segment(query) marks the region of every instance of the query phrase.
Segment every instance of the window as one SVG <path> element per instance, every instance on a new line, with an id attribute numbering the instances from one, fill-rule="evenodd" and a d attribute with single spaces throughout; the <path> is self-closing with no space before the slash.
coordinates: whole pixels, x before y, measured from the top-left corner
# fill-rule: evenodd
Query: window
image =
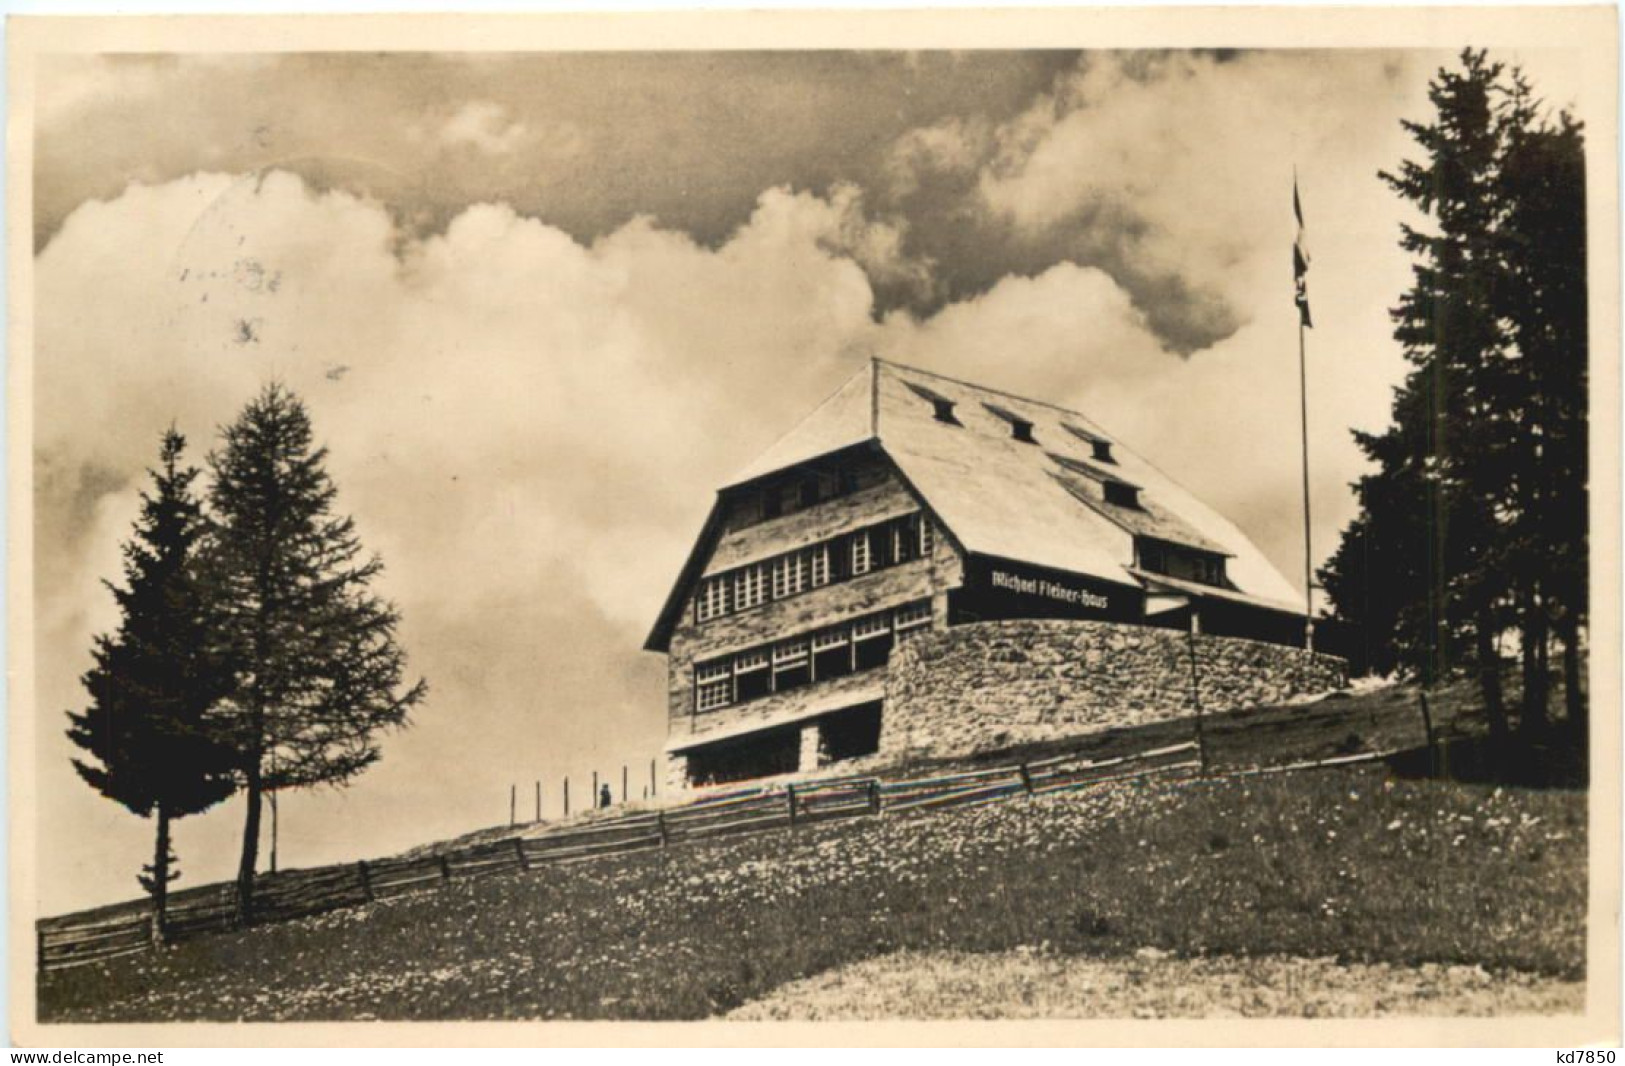
<path id="1" fill-rule="evenodd" d="M 734 518 L 737 525 L 742 526 L 754 524 L 763 520 L 763 500 L 760 493 L 752 493 L 738 499 L 735 505 Z"/>
<path id="2" fill-rule="evenodd" d="M 1033 423 L 1029 420 L 1024 418 L 1005 408 L 991 404 L 983 404 L 986 409 L 1009 424 L 1013 439 L 1027 443 L 1036 443 L 1033 433 Z"/>
<path id="3" fill-rule="evenodd" d="M 763 649 L 738 654 L 734 658 L 734 679 L 736 700 L 743 701 L 766 695 L 772 691 L 772 686 L 768 652 Z"/>
<path id="4" fill-rule="evenodd" d="M 773 477 L 727 498 L 730 528 L 741 528 L 812 507 L 823 501 L 854 492 L 885 478 L 885 471 L 878 467 L 830 469 L 804 467 L 795 472 Z"/>
<path id="5" fill-rule="evenodd" d="M 853 669 L 850 640 L 847 629 L 842 627 L 815 634 L 812 639 L 812 667 L 814 676 L 819 680 L 826 680 L 850 674 Z"/>
<path id="6" fill-rule="evenodd" d="M 848 643 L 848 636 L 844 627 L 825 631 L 814 635 L 811 641 L 812 649 L 815 654 L 829 649 L 845 647 Z"/>
<path id="7" fill-rule="evenodd" d="M 797 594 L 806 588 L 806 569 L 802 553 L 798 552 L 783 556 L 772 562 L 773 599 L 780 599 Z"/>
<path id="8" fill-rule="evenodd" d="M 929 599 L 887 611 L 882 611 L 812 633 L 745 650 L 695 665 L 695 712 L 707 711 L 851 674 L 885 664 L 897 640 L 927 629 L 933 616 Z"/>
<path id="9" fill-rule="evenodd" d="M 1209 585 L 1223 587 L 1226 583 L 1224 557 L 1214 553 L 1156 541 L 1146 540 L 1137 542 L 1137 554 L 1140 568 L 1150 572 Z"/>
<path id="10" fill-rule="evenodd" d="M 896 562 L 895 551 L 894 523 L 889 522 L 868 531 L 868 541 L 870 549 L 870 569 L 878 570 L 892 565 Z"/>
<path id="11" fill-rule="evenodd" d="M 894 614 L 894 627 L 899 639 L 930 626 L 932 615 L 931 605 L 928 600 L 898 608 Z"/>
<path id="12" fill-rule="evenodd" d="M 849 572 L 851 576 L 858 576 L 867 573 L 871 568 L 870 539 L 869 530 L 862 530 L 852 536 L 850 542 L 850 563 Z"/>
<path id="13" fill-rule="evenodd" d="M 852 637 L 854 644 L 854 670 L 865 670 L 883 665 L 887 661 L 894 640 L 890 616 L 884 614 L 860 619 L 853 626 Z"/>
<path id="14" fill-rule="evenodd" d="M 714 577 L 703 580 L 700 594 L 697 600 L 697 610 L 698 620 L 703 622 L 715 617 L 728 613 L 728 598 L 729 582 L 726 577 Z"/>
<path id="15" fill-rule="evenodd" d="M 812 587 L 820 587 L 829 583 L 831 579 L 830 562 L 830 548 L 827 543 L 814 547 L 808 552 L 809 558 L 810 583 Z"/>
<path id="16" fill-rule="evenodd" d="M 706 711 L 732 703 L 732 687 L 731 664 L 727 659 L 697 665 L 695 669 L 696 683 L 696 711 Z"/>
<path id="17" fill-rule="evenodd" d="M 1138 488 L 1125 482 L 1107 480 L 1102 483 L 1105 502 L 1109 504 L 1130 508 L 1139 509 Z"/>
<path id="18" fill-rule="evenodd" d="M 734 610 L 743 610 L 764 603 L 765 593 L 764 573 L 766 564 L 754 564 L 737 570 L 734 577 Z"/>
<path id="19" fill-rule="evenodd" d="M 890 560 L 894 563 L 901 564 L 917 559 L 919 544 L 917 526 L 918 514 L 895 519 L 886 526 L 885 537 Z"/>
<path id="20" fill-rule="evenodd" d="M 935 531 L 924 514 L 916 512 L 799 549 L 702 579 L 695 596 L 695 617 L 701 623 L 890 566 L 914 561 L 931 553 Z"/>
<path id="21" fill-rule="evenodd" d="M 1058 453 L 1051 452 L 1046 454 L 1050 459 L 1065 470 L 1097 480 L 1105 480 L 1110 477 L 1110 473 L 1082 460 Z"/>
<path id="22" fill-rule="evenodd" d="M 806 664 L 809 652 L 809 643 L 805 640 L 793 640 L 779 644 L 773 649 L 772 656 L 773 666 L 775 670 L 787 669 L 797 665 Z"/>
<path id="23" fill-rule="evenodd" d="M 890 621 L 885 615 L 861 618 L 853 624 L 852 635 L 854 640 L 861 641 L 889 635 L 891 630 Z"/>
<path id="24" fill-rule="evenodd" d="M 937 421 L 953 425 L 961 425 L 954 412 L 955 403 L 932 389 L 910 382 L 906 384 L 909 389 L 932 404 L 934 417 Z"/>
<path id="25" fill-rule="evenodd" d="M 1094 433 L 1090 432 L 1070 423 L 1063 423 L 1063 427 L 1074 436 L 1091 446 L 1092 456 L 1096 461 L 1115 464 L 1116 460 L 1113 456 L 1111 442 Z"/>
<path id="26" fill-rule="evenodd" d="M 773 691 L 784 691 L 808 684 L 811 680 L 809 645 L 806 639 L 782 643 L 773 649 Z"/>

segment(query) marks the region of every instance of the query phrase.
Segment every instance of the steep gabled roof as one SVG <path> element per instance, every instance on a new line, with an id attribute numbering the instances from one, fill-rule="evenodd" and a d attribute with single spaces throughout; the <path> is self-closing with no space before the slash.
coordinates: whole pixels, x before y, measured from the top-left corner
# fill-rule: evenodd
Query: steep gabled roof
<path id="1" fill-rule="evenodd" d="M 810 460 L 861 445 L 878 446 L 965 551 L 1082 574 L 1125 585 L 1143 586 L 1147 579 L 1134 568 L 1134 536 L 1145 536 L 1226 556 L 1231 591 L 1201 587 L 1202 593 L 1280 610 L 1292 610 L 1299 598 L 1290 584 L 1235 525 L 1196 498 L 1083 414 L 876 358 L 721 489 L 722 493 Z M 644 647 L 664 651 L 689 587 L 705 568 L 705 557 L 718 534 L 719 508 L 714 508 Z M 1126 508 L 1105 499 L 1101 486 L 1114 481 L 1137 491 L 1142 508 Z M 1095 442 L 1110 442 L 1110 462 L 1095 459 Z M 1026 423 L 1033 440 L 1016 439 L 1015 424 Z M 952 404 L 952 421 L 937 417 L 943 403 Z"/>
<path id="2" fill-rule="evenodd" d="M 735 475 L 728 484 L 734 486 L 870 439 L 874 436 L 875 419 L 873 379 L 877 367 L 873 364 L 852 377 L 754 461 Z"/>
<path id="3" fill-rule="evenodd" d="M 1137 585 L 1134 573 L 1133 535 L 1147 536 L 1228 556 L 1227 575 L 1241 597 L 1288 609 L 1299 598 L 1292 587 L 1237 526 L 1189 493 L 1085 414 L 882 360 L 874 360 L 877 436 L 882 446 L 967 550 Z M 1116 508 L 1093 495 L 1094 485 L 1111 478 L 1139 489 L 1143 510 Z M 940 423 L 914 390 L 918 385 L 954 403 L 961 427 Z M 1012 438 L 1010 416 L 1032 423 L 1034 444 Z M 1110 441 L 1113 463 L 1095 461 L 1090 440 Z"/>

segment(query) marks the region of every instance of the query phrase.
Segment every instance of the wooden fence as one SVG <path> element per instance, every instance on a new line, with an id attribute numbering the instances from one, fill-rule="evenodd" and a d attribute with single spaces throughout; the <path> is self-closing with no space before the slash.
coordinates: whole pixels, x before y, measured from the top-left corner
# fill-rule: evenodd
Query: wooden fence
<path id="1" fill-rule="evenodd" d="M 1018 794 L 1053 793 L 1146 776 L 1200 770 L 1197 742 L 1193 741 L 1096 761 L 1074 754 L 985 770 L 892 781 L 866 776 L 763 786 L 710 794 L 678 806 L 562 827 L 529 837 L 513 837 L 439 855 L 372 861 L 266 875 L 257 880 L 251 919 L 254 924 L 289 920 L 441 886 L 446 882 L 662 848 L 729 834 L 789 828 L 833 820 L 915 810 L 937 810 L 996 801 Z M 38 922 L 38 964 L 44 971 L 108 960 L 170 942 L 232 929 L 237 921 L 234 885 L 210 885 L 173 894 L 161 932 L 146 900 Z M 1297 764 L 1295 770 L 1356 760 L 1335 759 L 1323 764 Z"/>

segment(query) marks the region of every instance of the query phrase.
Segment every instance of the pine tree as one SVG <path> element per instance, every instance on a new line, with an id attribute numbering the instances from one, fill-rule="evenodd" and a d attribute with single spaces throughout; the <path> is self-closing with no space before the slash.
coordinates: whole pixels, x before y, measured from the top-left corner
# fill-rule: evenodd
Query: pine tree
<path id="1" fill-rule="evenodd" d="M 1415 369 L 1395 399 L 1392 437 L 1405 454 L 1402 464 L 1420 491 L 1426 557 L 1412 617 L 1426 619 L 1428 633 L 1410 627 L 1434 662 L 1422 674 L 1427 681 L 1444 677 L 1462 658 L 1475 667 L 1493 733 L 1504 738 L 1506 727 L 1497 644 L 1507 583 L 1499 527 L 1505 521 L 1500 473 L 1506 458 L 1506 434 L 1498 420 L 1499 381 L 1508 345 L 1494 300 L 1501 277 L 1494 237 L 1501 210 L 1494 190 L 1502 132 L 1495 111 L 1495 89 L 1504 69 L 1471 49 L 1461 54 L 1462 72 L 1441 70 L 1428 89 L 1436 114 L 1434 123 L 1403 123 L 1423 151 L 1423 161 L 1404 161 L 1396 173 L 1382 173 L 1382 180 L 1432 219 L 1431 230 L 1402 227 L 1401 246 L 1416 257 L 1412 285 L 1392 312 L 1396 338 Z"/>
<path id="2" fill-rule="evenodd" d="M 1554 619 L 1564 646 L 1570 721 L 1583 719 L 1578 660 L 1585 616 L 1586 552 L 1586 341 L 1583 144 L 1578 125 L 1563 115 L 1555 126 L 1543 120 L 1524 77 L 1470 50 L 1461 55 L 1461 71 L 1442 70 L 1429 86 L 1435 121 L 1405 124 L 1424 153 L 1382 179 L 1430 218 L 1428 230 L 1404 227 L 1400 244 L 1415 257 L 1412 286 L 1394 310 L 1395 334 L 1413 368 L 1394 398 L 1393 423 L 1385 433 L 1355 437 L 1379 469 L 1357 484 L 1362 511 L 1321 576 L 1341 617 L 1371 626 L 1381 653 L 1431 683 L 1466 665 L 1477 673 L 1493 736 L 1503 743 L 1511 731 L 1501 687 L 1499 643 L 1506 630 L 1517 627 L 1523 660 L 1522 730 L 1538 733 L 1546 717 L 1549 631 Z"/>
<path id="3" fill-rule="evenodd" d="M 1588 605 L 1587 394 L 1588 330 L 1584 143 L 1582 126 L 1565 113 L 1548 122 L 1526 79 L 1515 72 L 1508 92 L 1507 141 L 1497 189 L 1508 208 L 1499 243 L 1506 274 L 1500 302 L 1519 356 L 1513 368 L 1522 444 L 1519 504 L 1511 551 L 1518 571 L 1529 577 L 1521 635 L 1526 654 L 1523 718 L 1526 730 L 1537 733 L 1547 720 L 1547 633 L 1554 627 L 1564 646 L 1565 705 L 1570 725 L 1583 739 L 1586 721 L 1579 657 Z"/>
<path id="4" fill-rule="evenodd" d="M 313 446 L 311 423 L 302 402 L 275 383 L 264 389 L 222 433 L 222 447 L 208 457 L 214 476 L 211 496 L 215 533 L 207 567 L 218 609 L 217 628 L 238 666 L 237 684 L 227 708 L 228 734 L 237 751 L 247 805 L 238 880 L 239 916 L 251 918 L 263 799 L 268 791 L 348 782 L 378 759 L 377 735 L 382 729 L 405 725 L 409 710 L 427 694 L 422 680 L 403 688 L 404 654 L 395 639 L 399 613 L 368 589 L 383 567 L 377 556 L 364 556 L 352 519 L 332 513 L 337 490 L 325 471 L 326 449 Z"/>
<path id="5" fill-rule="evenodd" d="M 179 876 L 170 839 L 172 820 L 204 811 L 234 792 L 234 752 L 214 738 L 208 713 L 231 687 L 230 673 L 208 638 L 208 614 L 194 568 L 206 527 L 191 486 L 198 470 L 181 465 L 185 439 L 172 428 L 161 438 L 160 469 L 151 472 L 155 490 L 144 494 L 133 538 L 123 546 L 125 589 L 109 584 L 122 617 L 115 635 L 95 638 L 94 665 L 82 678 L 92 703 L 84 713 L 69 712 L 69 738 L 91 758 L 73 763 L 89 786 L 140 816 L 157 818 L 154 857 L 137 879 L 152 898 L 160 931 L 166 914 L 168 887 Z"/>

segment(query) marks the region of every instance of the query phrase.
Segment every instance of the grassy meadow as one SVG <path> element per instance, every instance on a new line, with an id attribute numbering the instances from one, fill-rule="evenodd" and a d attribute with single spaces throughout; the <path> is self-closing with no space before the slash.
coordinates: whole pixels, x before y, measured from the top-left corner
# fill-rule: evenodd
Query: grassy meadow
<path id="1" fill-rule="evenodd" d="M 946 812 L 885 815 L 451 884 L 437 891 L 177 945 L 163 951 L 45 975 L 39 982 L 41 1020 L 694 1019 L 723 1014 L 791 982 L 897 952 L 980 954 L 1020 951 L 1067 959 L 1129 959 L 1151 950 L 1176 960 L 1300 957 L 1370 965 L 1479 967 L 1515 983 L 1535 974 L 1577 981 L 1584 973 L 1586 798 L 1582 791 L 1514 789 L 1398 776 L 1380 763 L 1354 768 L 1246 777 L 1127 782 Z"/>

